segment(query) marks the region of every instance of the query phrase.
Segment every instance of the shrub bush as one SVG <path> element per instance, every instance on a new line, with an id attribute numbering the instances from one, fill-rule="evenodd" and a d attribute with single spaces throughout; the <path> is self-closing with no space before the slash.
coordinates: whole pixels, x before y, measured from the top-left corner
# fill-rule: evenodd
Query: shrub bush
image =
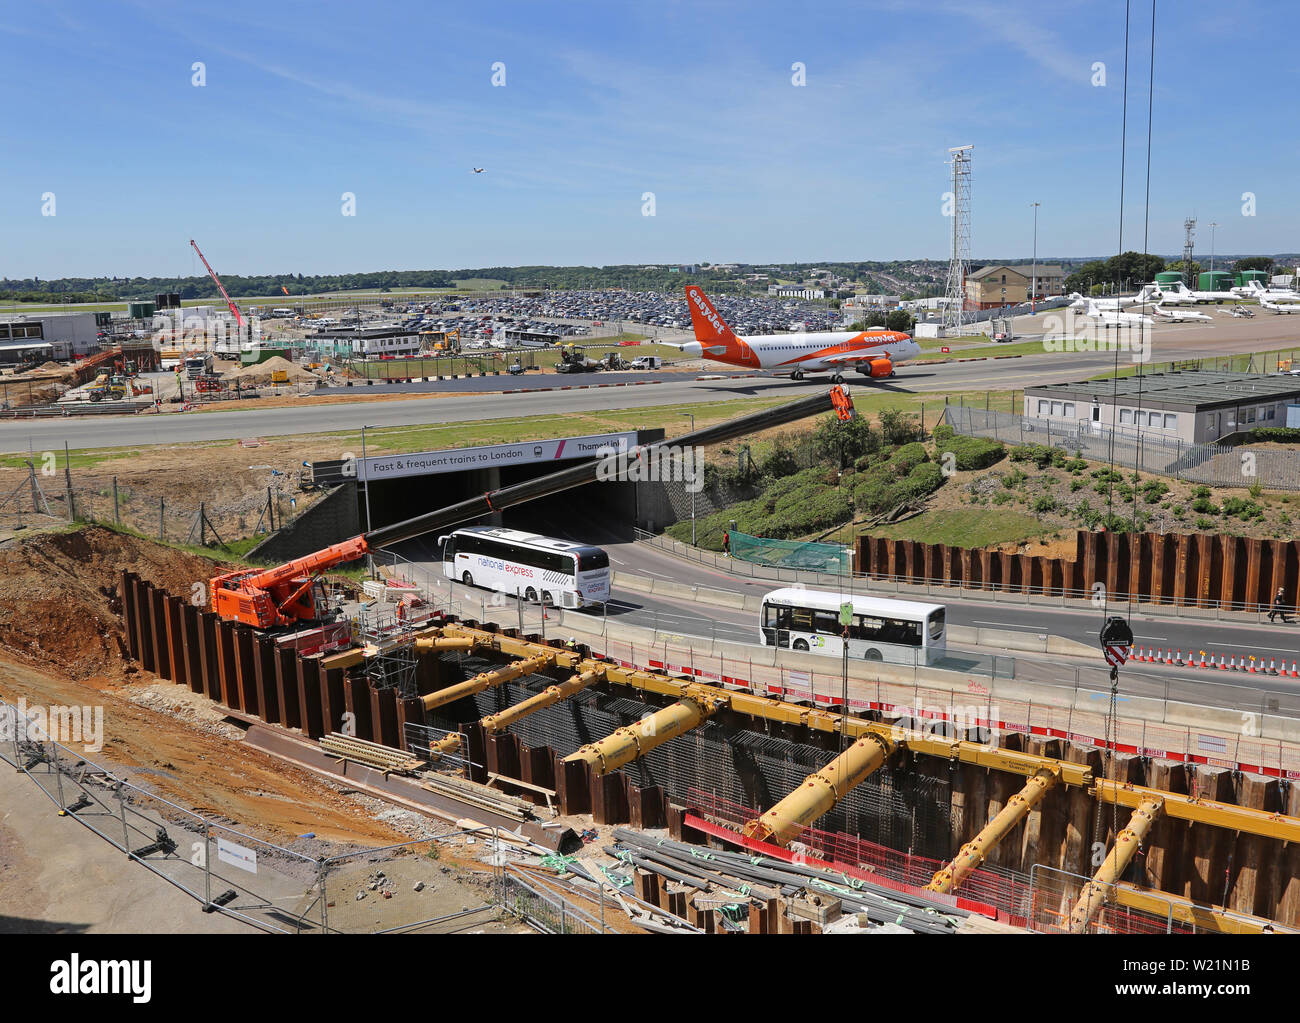
<path id="1" fill-rule="evenodd" d="M 1031 462 L 1040 468 L 1045 468 L 1049 466 L 1064 467 L 1067 463 L 1066 452 L 1060 448 L 1039 444 L 1025 444 L 1013 447 L 1011 451 L 1011 457 L 1013 461 L 1026 461 Z"/>
<path id="2" fill-rule="evenodd" d="M 919 442 L 909 442 L 898 448 L 890 458 L 890 463 L 898 474 L 902 475 L 911 471 L 913 467 L 929 460 L 929 455 L 924 445 Z"/>
<path id="3" fill-rule="evenodd" d="M 1270 441 L 1286 443 L 1300 443 L 1300 429 L 1283 427 L 1266 427 L 1253 430 L 1250 434 L 1250 440 L 1263 442 Z"/>

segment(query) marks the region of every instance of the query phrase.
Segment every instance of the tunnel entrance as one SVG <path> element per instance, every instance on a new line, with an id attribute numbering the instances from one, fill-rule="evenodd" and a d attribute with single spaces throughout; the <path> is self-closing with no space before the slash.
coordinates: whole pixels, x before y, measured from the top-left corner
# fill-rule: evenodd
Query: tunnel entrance
<path id="1" fill-rule="evenodd" d="M 622 433 L 580 436 L 547 441 L 525 442 L 367 458 L 357 464 L 358 519 L 366 532 L 505 487 L 524 482 L 591 459 L 605 445 L 652 443 L 663 438 L 663 430 L 656 429 Z M 501 525 L 546 535 L 592 543 L 630 538 L 639 519 L 637 483 L 626 481 L 599 481 L 497 512 L 465 524 Z M 411 541 L 426 549 L 436 546 L 436 536 Z"/>

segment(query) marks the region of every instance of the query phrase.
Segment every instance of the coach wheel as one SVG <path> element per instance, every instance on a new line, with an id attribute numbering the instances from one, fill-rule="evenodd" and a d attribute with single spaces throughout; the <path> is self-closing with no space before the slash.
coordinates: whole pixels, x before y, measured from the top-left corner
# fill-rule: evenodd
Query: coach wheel
<path id="1" fill-rule="evenodd" d="M 803 640 L 796 640 L 793 644 L 793 649 L 800 651 L 809 651 L 809 646 L 807 642 Z"/>
<path id="2" fill-rule="evenodd" d="M 541 597 L 543 606 L 555 606 L 552 595 L 549 591 L 543 591 Z"/>
<path id="3" fill-rule="evenodd" d="M 474 584 L 473 578 L 471 572 L 465 571 L 462 576 L 462 583 L 467 586 L 473 586 Z"/>
<path id="4" fill-rule="evenodd" d="M 535 602 L 537 598 L 537 594 L 535 588 L 530 587 L 525 590 L 524 596 L 526 600 L 530 602 Z"/>
<path id="5" fill-rule="evenodd" d="M 883 659 L 881 652 L 878 649 L 872 648 L 867 650 L 863 658 L 868 661 L 882 661 Z"/>

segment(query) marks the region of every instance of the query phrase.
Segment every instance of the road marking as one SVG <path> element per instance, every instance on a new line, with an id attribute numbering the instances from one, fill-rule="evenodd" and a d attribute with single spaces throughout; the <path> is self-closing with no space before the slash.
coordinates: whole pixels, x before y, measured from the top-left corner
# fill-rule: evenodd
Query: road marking
<path id="1" fill-rule="evenodd" d="M 988 625 L 1009 628 L 1026 629 L 1035 633 L 1040 632 L 1038 628 L 1034 626 L 1024 625 L 1012 623 L 972 620 L 972 623 L 978 625 Z"/>

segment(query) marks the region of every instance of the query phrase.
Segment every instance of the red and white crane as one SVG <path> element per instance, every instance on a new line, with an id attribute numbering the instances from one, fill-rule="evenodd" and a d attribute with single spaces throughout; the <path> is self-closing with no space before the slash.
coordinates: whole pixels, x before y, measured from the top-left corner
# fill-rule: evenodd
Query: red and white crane
<path id="1" fill-rule="evenodd" d="M 190 243 L 202 261 L 234 316 L 238 324 L 242 329 L 243 323 L 242 316 L 236 304 L 230 297 L 215 271 L 208 262 L 195 241 L 191 238 Z"/>

